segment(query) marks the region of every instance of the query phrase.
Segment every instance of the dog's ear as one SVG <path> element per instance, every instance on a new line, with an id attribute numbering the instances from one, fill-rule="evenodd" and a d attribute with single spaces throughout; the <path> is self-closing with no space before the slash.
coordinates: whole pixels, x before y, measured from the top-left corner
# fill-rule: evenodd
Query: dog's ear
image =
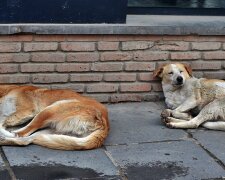
<path id="1" fill-rule="evenodd" d="M 189 75 L 192 77 L 192 69 L 190 65 L 184 64 L 184 66 Z"/>
<path id="2" fill-rule="evenodd" d="M 163 66 L 161 66 L 154 70 L 153 75 L 154 78 L 158 77 L 162 78 L 162 73 L 164 68 L 164 64 Z"/>

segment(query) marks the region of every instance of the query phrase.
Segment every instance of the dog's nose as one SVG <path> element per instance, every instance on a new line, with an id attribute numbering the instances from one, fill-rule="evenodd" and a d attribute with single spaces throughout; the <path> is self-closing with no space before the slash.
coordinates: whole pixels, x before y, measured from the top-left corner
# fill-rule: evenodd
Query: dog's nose
<path id="1" fill-rule="evenodd" d="M 179 76 L 177 78 L 177 82 L 180 83 L 184 82 L 183 81 L 183 77 Z"/>

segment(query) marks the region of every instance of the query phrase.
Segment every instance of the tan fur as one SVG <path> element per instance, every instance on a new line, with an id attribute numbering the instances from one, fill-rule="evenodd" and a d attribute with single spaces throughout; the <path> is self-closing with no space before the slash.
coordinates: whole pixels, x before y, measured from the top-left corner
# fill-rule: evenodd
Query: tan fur
<path id="1" fill-rule="evenodd" d="M 213 79 L 205 79 L 203 78 L 199 79 L 192 77 L 192 70 L 188 66 L 178 63 L 173 64 L 168 64 L 163 66 L 156 69 L 154 73 L 155 77 L 160 77 L 162 80 L 162 85 L 165 97 L 165 101 L 169 109 L 164 110 L 161 115 L 164 121 L 168 127 L 175 128 L 196 128 L 200 125 L 210 129 L 219 130 L 225 130 L 225 81 L 221 80 Z M 182 77 L 183 83 L 178 85 L 177 80 L 178 77 Z M 192 116 L 194 113 L 194 117 Z"/>
<path id="2" fill-rule="evenodd" d="M 103 143 L 109 131 L 108 113 L 106 107 L 100 103 L 90 98 L 82 96 L 70 90 L 51 90 L 30 86 L 0 85 L 0 145 L 27 145 L 31 143 L 55 149 L 71 150 L 92 149 L 100 147 Z M 26 122 L 31 120 L 27 125 L 10 133 L 6 128 L 12 127 L 26 123 Z M 48 129 L 43 131 L 42 129 Z"/>

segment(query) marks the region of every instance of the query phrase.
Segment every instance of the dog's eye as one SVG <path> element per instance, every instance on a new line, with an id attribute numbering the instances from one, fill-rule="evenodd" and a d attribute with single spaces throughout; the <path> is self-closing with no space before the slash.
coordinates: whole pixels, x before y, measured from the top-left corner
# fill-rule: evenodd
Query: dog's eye
<path id="1" fill-rule="evenodd" d="M 174 73 L 172 72 L 167 73 L 171 75 Z"/>
<path id="2" fill-rule="evenodd" d="M 184 71 L 180 70 L 180 74 L 181 73 Z"/>

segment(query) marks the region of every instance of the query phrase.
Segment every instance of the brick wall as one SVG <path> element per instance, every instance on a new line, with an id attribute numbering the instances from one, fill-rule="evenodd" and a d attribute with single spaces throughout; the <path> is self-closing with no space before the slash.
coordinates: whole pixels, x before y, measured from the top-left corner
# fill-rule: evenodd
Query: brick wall
<path id="1" fill-rule="evenodd" d="M 152 77 L 152 72 L 158 64 L 171 61 L 191 63 L 195 76 L 202 77 L 225 79 L 225 36 L 169 36 L 127 35 L 27 35 L 13 35 L 11 36 L 0 36 L 0 83 L 25 84 L 32 84 L 43 87 L 52 88 L 70 88 L 89 96 L 96 98 L 102 102 L 141 101 L 148 101 L 157 100 L 162 97 L 160 82 Z"/>

